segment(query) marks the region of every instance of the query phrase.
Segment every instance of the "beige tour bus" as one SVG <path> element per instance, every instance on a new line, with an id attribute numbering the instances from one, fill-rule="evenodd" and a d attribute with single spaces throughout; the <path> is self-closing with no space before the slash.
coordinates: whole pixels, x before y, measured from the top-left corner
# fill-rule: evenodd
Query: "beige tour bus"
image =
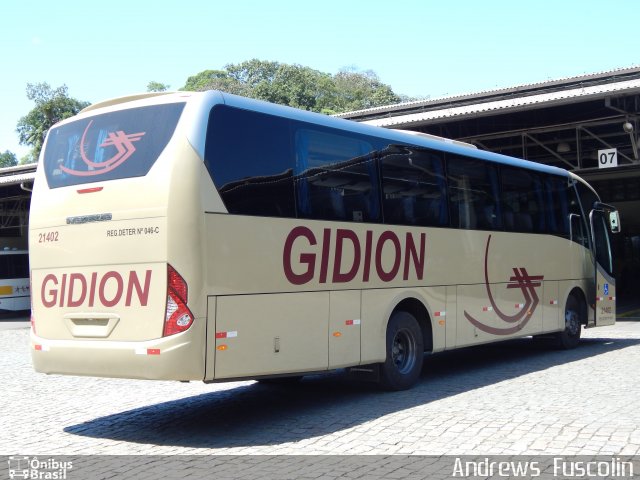
<path id="1" fill-rule="evenodd" d="M 562 348 L 576 347 L 583 327 L 610 325 L 615 321 L 615 283 L 612 273 L 610 234 L 620 229 L 618 214 L 578 177 L 560 169 L 483 151 L 457 142 L 374 127 L 214 91 L 146 94 L 97 103 L 50 129 L 39 163 L 31 205 L 29 243 L 32 286 L 32 359 L 37 372 L 94 376 L 210 382 L 293 377 L 343 368 L 366 373 L 389 389 L 407 389 L 420 377 L 424 354 L 526 336 L 548 337 Z"/>

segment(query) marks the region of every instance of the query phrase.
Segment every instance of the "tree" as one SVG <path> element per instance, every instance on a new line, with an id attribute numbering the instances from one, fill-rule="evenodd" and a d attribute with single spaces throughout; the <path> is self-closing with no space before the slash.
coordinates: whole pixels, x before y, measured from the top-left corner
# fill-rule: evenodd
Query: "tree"
<path id="1" fill-rule="evenodd" d="M 401 101 L 401 97 L 393 92 L 390 86 L 383 84 L 375 72 L 370 70 L 359 72 L 352 67 L 343 69 L 334 76 L 334 80 L 338 94 L 335 103 L 336 111 L 341 112 L 359 110 L 378 106 L 398 103 Z"/>
<path id="2" fill-rule="evenodd" d="M 15 166 L 19 163 L 18 162 L 16 155 L 8 150 L 7 149 L 4 153 L 0 153 L 0 168 Z"/>
<path id="3" fill-rule="evenodd" d="M 396 103 L 402 98 L 395 94 L 390 86 L 383 84 L 373 71 L 358 72 L 353 69 L 342 70 L 334 76 L 300 65 L 252 59 L 238 64 L 227 64 L 223 70 L 206 70 L 188 78 L 183 90 L 200 91 L 214 89 L 302 109 L 325 113 L 335 113 Z"/>
<path id="4" fill-rule="evenodd" d="M 186 83 L 182 90 L 193 91 L 219 90 L 234 94 L 248 96 L 248 87 L 225 71 L 219 70 L 206 70 L 188 78 Z"/>
<path id="5" fill-rule="evenodd" d="M 17 126 L 20 144 L 32 147 L 31 158 L 38 158 L 41 149 L 48 130 L 55 124 L 78 113 L 78 112 L 90 104 L 68 96 L 68 90 L 66 84 L 53 90 L 46 82 L 37 84 L 27 84 L 27 98 L 35 102 L 35 107 L 25 116 L 20 119 Z"/>
<path id="6" fill-rule="evenodd" d="M 321 112 L 326 105 L 331 103 L 334 95 L 331 75 L 299 65 L 278 64 L 276 68 L 265 71 L 262 79 L 256 82 L 256 75 L 252 79 L 254 83 L 251 93 L 252 97 L 275 103 L 286 105 L 305 110 Z"/>
<path id="7" fill-rule="evenodd" d="M 31 151 L 23 156 L 19 161 L 19 165 L 33 164 L 38 162 L 38 157 L 35 157 L 33 153 L 33 149 Z"/>
<path id="8" fill-rule="evenodd" d="M 150 81 L 147 85 L 147 92 L 163 92 L 169 90 L 170 86 L 170 85 L 154 81 Z"/>

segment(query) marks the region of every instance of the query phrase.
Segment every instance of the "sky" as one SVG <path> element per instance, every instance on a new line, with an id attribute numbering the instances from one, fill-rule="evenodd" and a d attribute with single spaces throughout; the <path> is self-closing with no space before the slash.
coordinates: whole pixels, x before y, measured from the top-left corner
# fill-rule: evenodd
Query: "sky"
<path id="1" fill-rule="evenodd" d="M 173 91 L 183 87 L 188 77 L 208 69 L 223 69 L 225 65 L 255 58 L 305 66 L 334 75 L 345 66 L 373 71 L 398 94 L 431 98 L 476 92 L 640 65 L 640 36 L 636 34 L 640 4 L 635 0 L 454 0 L 321 0 L 313 1 L 291 0 L 191 0 L 185 3 L 141 0 L 94 2 L 71 0 L 35 0 L 3 3 L 0 36 L 0 153 L 9 150 L 21 157 L 30 149 L 19 145 L 15 124 L 35 106 L 26 96 L 26 84 L 46 82 L 54 88 L 66 84 L 70 97 L 91 102 L 145 91 L 150 80 L 168 84 Z"/>

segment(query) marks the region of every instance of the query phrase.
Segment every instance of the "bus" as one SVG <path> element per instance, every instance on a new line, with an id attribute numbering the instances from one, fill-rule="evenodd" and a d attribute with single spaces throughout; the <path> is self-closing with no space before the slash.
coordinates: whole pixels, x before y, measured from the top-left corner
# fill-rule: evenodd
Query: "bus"
<path id="1" fill-rule="evenodd" d="M 0 251 L 0 312 L 7 311 L 25 311 L 30 309 L 30 294 L 29 263 L 28 250 L 6 247 Z"/>
<path id="2" fill-rule="evenodd" d="M 97 103 L 50 129 L 38 165 L 31 204 L 29 242 L 33 291 L 31 349 L 35 370 L 41 373 L 209 382 L 249 379 L 267 380 L 345 369 L 377 379 L 387 390 L 409 389 L 420 377 L 424 354 L 526 336 L 549 337 L 563 349 L 577 346 L 582 328 L 615 323 L 615 281 L 613 277 L 610 234 L 621 229 L 617 210 L 602 203 L 590 185 L 567 171 L 480 150 L 453 141 L 379 128 L 215 91 L 144 94 Z"/>

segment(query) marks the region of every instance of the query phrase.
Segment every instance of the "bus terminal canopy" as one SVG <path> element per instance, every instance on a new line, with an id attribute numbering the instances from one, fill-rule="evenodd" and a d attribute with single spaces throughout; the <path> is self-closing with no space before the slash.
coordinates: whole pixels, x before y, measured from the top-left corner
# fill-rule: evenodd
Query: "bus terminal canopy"
<path id="1" fill-rule="evenodd" d="M 0 169 L 0 187 L 15 185 L 23 185 L 31 190 L 35 176 L 35 173 L 37 164 L 29 164 L 27 165 L 22 165 L 14 167 L 9 167 Z"/>
<path id="2" fill-rule="evenodd" d="M 574 170 L 584 174 L 585 170 L 598 170 L 597 155 L 599 150 L 617 148 L 620 167 L 640 166 L 637 137 L 640 121 L 640 67 L 636 66 L 573 77 L 474 93 L 422 100 L 344 113 L 337 116 L 373 125 L 396 129 L 408 129 L 471 143 L 482 149 Z"/>
<path id="3" fill-rule="evenodd" d="M 27 229 L 30 203 L 36 168 L 35 164 L 4 168 L 0 169 L 0 236 L 5 246 L 9 238 L 12 245 L 26 248 L 27 240 Z"/>

